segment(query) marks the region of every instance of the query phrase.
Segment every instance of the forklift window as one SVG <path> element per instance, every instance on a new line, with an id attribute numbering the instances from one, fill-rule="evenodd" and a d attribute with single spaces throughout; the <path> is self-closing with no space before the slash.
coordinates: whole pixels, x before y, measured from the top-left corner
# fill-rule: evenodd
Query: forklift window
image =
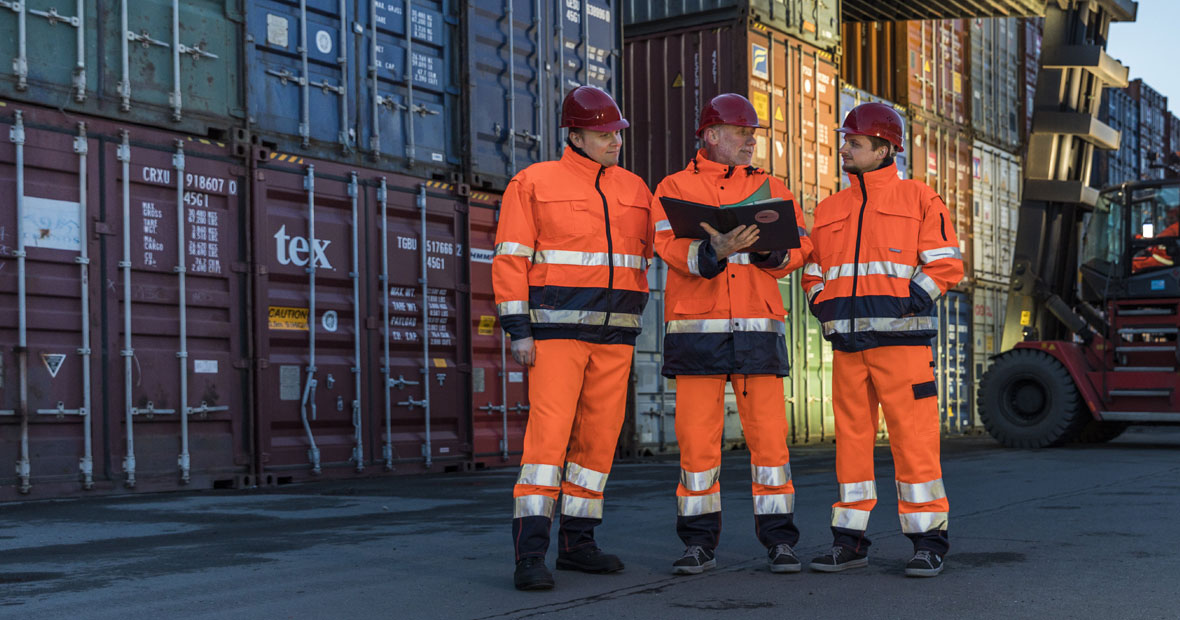
<path id="1" fill-rule="evenodd" d="M 1125 246 L 1123 234 L 1123 210 L 1124 192 L 1116 189 L 1103 192 L 1094 210 L 1090 215 L 1083 244 L 1082 264 L 1107 275 L 1117 274 Z"/>
<path id="2" fill-rule="evenodd" d="M 1130 213 L 1130 225 L 1134 235 L 1131 245 L 1132 263 L 1132 271 L 1136 272 L 1171 267 L 1174 263 L 1169 246 L 1174 239 L 1168 240 L 1163 239 L 1178 237 L 1177 222 L 1180 207 L 1180 186 L 1164 186 L 1156 188 L 1138 190 L 1134 192 Z M 1159 244 L 1150 244 L 1146 242 L 1152 239 L 1160 239 L 1165 242 Z"/>

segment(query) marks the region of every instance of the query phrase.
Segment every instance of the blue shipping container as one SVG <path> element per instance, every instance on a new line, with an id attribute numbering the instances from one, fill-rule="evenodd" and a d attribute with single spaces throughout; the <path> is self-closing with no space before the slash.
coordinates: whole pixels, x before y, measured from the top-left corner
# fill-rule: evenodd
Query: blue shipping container
<path id="1" fill-rule="evenodd" d="M 515 173 L 532 163 L 559 158 L 564 146 L 563 132 L 558 129 L 561 104 L 566 92 L 580 85 L 598 86 L 618 98 L 618 51 L 621 41 L 617 0 L 488 0 L 465 3 L 467 85 L 465 90 L 468 133 L 471 141 L 468 164 L 469 179 L 477 188 L 502 189 Z"/>
<path id="2" fill-rule="evenodd" d="M 973 307 L 970 296 L 963 292 L 950 291 L 936 302 L 939 322 L 939 333 L 933 345 L 934 352 L 935 370 L 943 432 L 954 434 L 966 432 L 975 426 L 973 413 L 972 342 L 971 331 Z"/>

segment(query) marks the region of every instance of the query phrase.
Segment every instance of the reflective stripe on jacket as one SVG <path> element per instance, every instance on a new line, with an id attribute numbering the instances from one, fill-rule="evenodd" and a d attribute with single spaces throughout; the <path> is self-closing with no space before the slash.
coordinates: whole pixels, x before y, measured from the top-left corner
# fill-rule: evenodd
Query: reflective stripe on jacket
<path id="1" fill-rule="evenodd" d="M 817 208 L 811 233 L 814 247 L 801 280 L 814 315 L 819 319 L 826 339 L 839 351 L 852 352 L 888 345 L 929 345 L 938 328 L 934 302 L 962 279 L 964 269 L 958 242 L 947 208 L 935 191 L 919 181 L 898 179 L 895 164 L 860 175 L 851 175 L 851 186 L 822 201 Z"/>
<path id="2" fill-rule="evenodd" d="M 728 166 L 707 160 L 703 148 L 684 170 L 668 176 L 658 185 L 652 207 L 657 254 L 670 266 L 667 277 L 665 307 L 666 330 L 663 375 L 754 374 L 788 375 L 783 302 L 777 280 L 799 268 L 811 250 L 799 203 L 795 203 L 796 219 L 800 224 L 801 249 L 763 254 L 737 253 L 719 262 L 708 241 L 675 237 L 658 198 L 665 196 L 705 204 L 734 206 L 771 198 L 796 199 L 781 181 L 758 168 Z"/>
<path id="3" fill-rule="evenodd" d="M 507 186 L 500 209 L 492 271 L 496 305 L 502 327 L 514 338 L 573 339 L 602 344 L 633 344 L 641 328 L 641 318 L 648 296 L 646 269 L 653 255 L 651 234 L 650 191 L 639 177 L 617 166 L 606 168 L 567 147 L 560 160 L 534 164 L 517 174 Z"/>

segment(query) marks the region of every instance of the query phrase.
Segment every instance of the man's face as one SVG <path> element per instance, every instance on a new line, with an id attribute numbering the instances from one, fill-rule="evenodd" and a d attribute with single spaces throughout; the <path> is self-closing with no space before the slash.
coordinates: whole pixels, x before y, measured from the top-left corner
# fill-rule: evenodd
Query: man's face
<path id="1" fill-rule="evenodd" d="M 572 143 L 586 153 L 588 157 L 603 166 L 608 167 L 618 164 L 622 140 L 620 131 L 604 132 L 586 130 L 571 132 L 570 139 Z"/>
<path id="2" fill-rule="evenodd" d="M 850 135 L 846 134 L 843 145 L 839 151 L 842 161 L 842 168 L 846 173 L 857 174 L 874 170 L 880 167 L 885 158 L 889 155 L 889 147 L 873 148 L 869 137 L 861 135 Z"/>
<path id="3" fill-rule="evenodd" d="M 702 136 L 705 143 L 706 155 L 711 161 L 730 166 L 747 166 L 751 163 L 756 145 L 755 128 L 730 125 L 713 125 L 705 130 Z"/>

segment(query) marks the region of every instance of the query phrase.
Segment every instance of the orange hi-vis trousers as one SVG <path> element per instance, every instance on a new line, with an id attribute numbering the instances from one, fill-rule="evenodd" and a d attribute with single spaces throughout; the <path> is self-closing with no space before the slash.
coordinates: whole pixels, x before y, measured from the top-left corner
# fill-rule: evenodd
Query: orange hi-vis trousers
<path id="1" fill-rule="evenodd" d="M 791 475 L 787 445 L 788 425 L 786 418 L 782 378 L 770 375 L 677 375 L 676 381 L 675 429 L 681 455 L 680 481 L 676 492 L 678 505 L 677 532 L 686 546 L 698 545 L 710 549 L 716 548 L 721 528 L 720 482 L 721 446 L 725 420 L 725 385 L 728 378 L 732 382 L 746 442 L 751 452 L 751 469 L 756 535 L 765 546 L 772 547 L 778 544 L 796 544 L 799 534 L 793 520 L 795 494 Z"/>
<path id="2" fill-rule="evenodd" d="M 525 435 L 521 469 L 514 490 L 513 534 L 517 560 L 532 556 L 543 557 L 548 549 L 551 523 L 560 498 L 561 524 L 559 535 L 560 550 L 567 551 L 594 544 L 593 529 L 602 519 L 604 489 L 611 467 L 625 413 L 628 380 L 634 346 L 619 344 L 595 344 L 569 339 L 536 340 L 536 362 L 529 370 L 529 415 Z"/>
<path id="3" fill-rule="evenodd" d="M 836 465 L 840 500 L 833 505 L 831 525 L 836 543 L 862 552 L 871 544 L 865 535 L 870 514 L 877 500 L 873 455 L 880 411 L 884 412 L 895 469 L 899 516 L 903 533 L 912 540 L 916 549 L 927 549 L 944 555 L 949 548 L 947 529 L 949 507 L 943 483 L 940 462 L 940 424 L 931 348 L 920 346 L 885 346 L 852 353 L 833 351 L 833 388 L 836 440 Z"/>

